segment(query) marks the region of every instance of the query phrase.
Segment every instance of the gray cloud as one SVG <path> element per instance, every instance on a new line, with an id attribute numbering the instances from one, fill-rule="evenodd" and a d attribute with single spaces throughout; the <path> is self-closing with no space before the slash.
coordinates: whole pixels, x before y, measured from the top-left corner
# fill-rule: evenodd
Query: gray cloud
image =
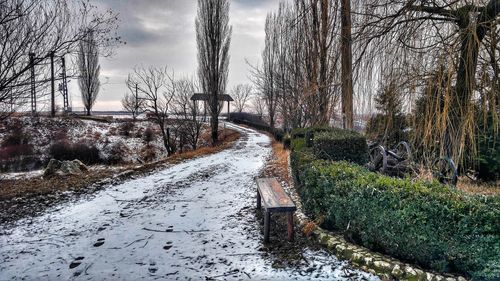
<path id="1" fill-rule="evenodd" d="M 195 75 L 197 67 L 197 54 L 194 21 L 195 21 L 197 1 L 193 0 L 94 0 L 94 4 L 103 9 L 110 8 L 119 13 L 120 21 L 119 34 L 127 44 L 119 47 L 114 57 L 101 59 L 101 78 L 103 85 L 95 107 L 96 110 L 108 109 L 121 110 L 120 100 L 126 91 L 124 80 L 135 65 L 167 65 L 176 72 L 176 77 Z M 238 83 L 249 83 L 248 74 L 248 67 L 245 62 L 245 58 L 253 63 L 257 63 L 264 43 L 264 25 L 266 13 L 277 8 L 279 0 L 232 0 L 230 14 L 230 23 L 233 27 L 233 35 L 230 52 L 230 60 L 229 87 Z M 81 106 L 78 88 L 74 82 L 70 86 L 75 107 Z"/>

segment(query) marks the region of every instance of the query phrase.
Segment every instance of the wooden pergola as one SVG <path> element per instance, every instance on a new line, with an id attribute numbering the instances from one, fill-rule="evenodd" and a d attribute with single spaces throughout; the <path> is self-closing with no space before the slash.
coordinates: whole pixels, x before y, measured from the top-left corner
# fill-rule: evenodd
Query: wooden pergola
<path id="1" fill-rule="evenodd" d="M 206 102 L 209 100 L 210 96 L 209 94 L 201 93 L 194 93 L 191 99 L 193 102 L 202 101 L 204 102 L 204 114 L 206 117 Z M 228 117 L 229 119 L 230 107 L 230 102 L 235 100 L 228 94 L 224 94 L 222 95 L 218 95 L 218 101 L 222 101 L 227 102 L 228 109 L 227 114 L 228 112 Z"/>

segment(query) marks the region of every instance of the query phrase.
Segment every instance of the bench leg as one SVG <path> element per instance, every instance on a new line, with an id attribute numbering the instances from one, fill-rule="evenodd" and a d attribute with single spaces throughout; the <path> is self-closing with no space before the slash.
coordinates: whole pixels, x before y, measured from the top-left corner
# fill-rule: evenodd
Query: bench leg
<path id="1" fill-rule="evenodd" d="M 269 242 L 270 223 L 270 212 L 266 210 L 264 216 L 264 242 L 267 243 Z"/>
<path id="2" fill-rule="evenodd" d="M 257 209 L 259 209 L 260 211 L 261 207 L 261 196 L 258 190 L 257 191 Z"/>
<path id="3" fill-rule="evenodd" d="M 287 213 L 288 229 L 288 239 L 289 241 L 293 241 L 294 239 L 294 227 L 293 216 L 293 212 L 289 212 Z"/>

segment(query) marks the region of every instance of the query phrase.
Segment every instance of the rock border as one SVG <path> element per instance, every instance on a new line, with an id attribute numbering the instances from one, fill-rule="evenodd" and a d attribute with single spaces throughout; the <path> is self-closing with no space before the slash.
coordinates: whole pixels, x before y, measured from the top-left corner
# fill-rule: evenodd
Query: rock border
<path id="1" fill-rule="evenodd" d="M 331 251 L 340 259 L 350 261 L 355 267 L 378 276 L 383 280 L 392 280 L 425 281 L 466 281 L 466 278 L 449 274 L 443 274 L 421 269 L 417 266 L 403 262 L 389 256 L 374 252 L 364 247 L 348 242 L 340 235 L 323 229 L 314 223 L 305 215 L 301 201 L 295 187 L 296 183 L 291 169 L 290 160 L 290 153 L 288 156 L 288 175 L 290 179 L 289 185 L 285 185 L 286 190 L 293 200 L 297 207 L 295 215 L 301 229 L 306 228 L 312 228 L 311 234 L 319 243 L 327 248 Z"/>

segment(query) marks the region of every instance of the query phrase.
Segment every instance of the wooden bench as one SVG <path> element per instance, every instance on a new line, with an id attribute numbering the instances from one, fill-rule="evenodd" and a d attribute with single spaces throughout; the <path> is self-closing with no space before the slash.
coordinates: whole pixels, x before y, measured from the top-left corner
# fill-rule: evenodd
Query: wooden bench
<path id="1" fill-rule="evenodd" d="M 280 183 L 274 178 L 256 178 L 257 186 L 257 206 L 258 210 L 263 205 L 265 211 L 264 216 L 264 242 L 269 243 L 270 219 L 271 213 L 281 212 L 287 214 L 288 228 L 288 240 L 293 242 L 294 234 L 293 212 L 297 209 L 291 198 L 286 193 Z"/>

